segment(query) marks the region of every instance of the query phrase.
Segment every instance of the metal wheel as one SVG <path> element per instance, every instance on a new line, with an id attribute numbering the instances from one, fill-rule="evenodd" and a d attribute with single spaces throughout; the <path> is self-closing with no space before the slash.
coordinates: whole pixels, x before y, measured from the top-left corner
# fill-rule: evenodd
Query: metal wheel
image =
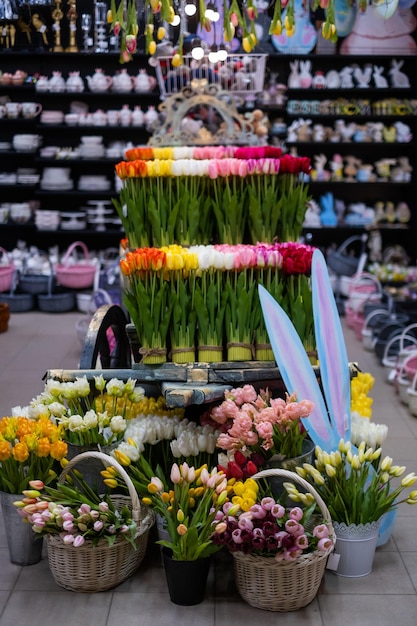
<path id="1" fill-rule="evenodd" d="M 120 306 L 116 305 L 102 305 L 94 314 L 90 322 L 86 336 L 79 366 L 79 369 L 123 369 L 131 367 L 131 353 L 129 341 L 125 329 L 125 327 L 128 321 L 124 312 Z"/>

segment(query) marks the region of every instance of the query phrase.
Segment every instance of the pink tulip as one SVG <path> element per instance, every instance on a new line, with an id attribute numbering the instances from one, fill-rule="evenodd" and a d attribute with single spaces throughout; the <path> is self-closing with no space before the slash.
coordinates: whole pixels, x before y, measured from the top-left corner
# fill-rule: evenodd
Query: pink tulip
<path id="1" fill-rule="evenodd" d="M 67 534 L 62 536 L 63 543 L 66 545 L 69 545 L 74 544 L 74 536 L 70 534 Z"/>
<path id="2" fill-rule="evenodd" d="M 73 543 L 74 547 L 81 547 L 83 544 L 84 546 L 85 541 L 84 537 L 81 535 L 76 535 L 78 536 L 74 537 L 74 541 Z"/>
<path id="3" fill-rule="evenodd" d="M 317 547 L 318 547 L 318 550 L 325 551 L 329 550 L 332 547 L 333 543 L 330 538 L 326 537 L 328 538 L 323 538 L 319 540 Z"/>
<path id="4" fill-rule="evenodd" d="M 313 532 L 313 536 L 318 538 L 321 539 L 327 538 L 329 535 L 328 527 L 324 524 L 321 524 L 314 527 Z"/>
<path id="5" fill-rule="evenodd" d="M 175 462 L 172 466 L 170 476 L 172 483 L 177 484 L 181 483 L 181 474 L 178 466 Z"/>
<path id="6" fill-rule="evenodd" d="M 289 517 L 294 520 L 298 522 L 303 518 L 303 512 L 301 508 L 299 507 L 294 507 L 289 513 Z"/>

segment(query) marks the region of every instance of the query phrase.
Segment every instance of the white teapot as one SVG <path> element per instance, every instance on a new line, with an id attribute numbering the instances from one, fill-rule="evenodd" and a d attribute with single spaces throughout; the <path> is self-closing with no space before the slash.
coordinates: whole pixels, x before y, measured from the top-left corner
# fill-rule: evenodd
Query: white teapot
<path id="1" fill-rule="evenodd" d="M 67 92 L 76 93 L 83 92 L 85 87 L 83 79 L 80 76 L 80 71 L 72 71 L 74 72 L 69 72 L 69 76 L 66 82 L 66 88 Z"/>
<path id="2" fill-rule="evenodd" d="M 104 70 L 96 67 L 95 73 L 91 76 L 86 77 L 88 84 L 90 90 L 94 92 L 103 92 L 108 90 L 112 85 L 113 81 L 111 77 L 104 74 Z"/>
<path id="3" fill-rule="evenodd" d="M 60 93 L 65 91 L 66 85 L 65 80 L 62 76 L 62 72 L 58 71 L 53 71 L 51 77 L 48 82 L 49 91 L 52 92 Z"/>
<path id="4" fill-rule="evenodd" d="M 132 113 L 131 120 L 132 121 L 132 125 L 138 127 L 143 126 L 145 120 L 144 115 L 144 113 L 139 105 L 136 105 Z"/>
<path id="5" fill-rule="evenodd" d="M 148 92 L 153 90 L 156 86 L 157 83 L 156 78 L 147 74 L 145 69 L 140 69 L 136 79 L 135 91 L 138 93 Z"/>
<path id="6" fill-rule="evenodd" d="M 122 69 L 119 73 L 115 74 L 113 78 L 113 90 L 120 92 L 127 93 L 131 92 L 134 87 L 135 89 L 136 83 L 136 78 L 128 74 L 126 69 Z"/>

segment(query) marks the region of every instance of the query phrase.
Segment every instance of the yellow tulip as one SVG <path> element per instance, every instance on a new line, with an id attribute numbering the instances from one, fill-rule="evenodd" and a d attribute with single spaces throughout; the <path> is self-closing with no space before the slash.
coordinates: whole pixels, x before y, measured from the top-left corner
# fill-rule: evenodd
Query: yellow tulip
<path id="1" fill-rule="evenodd" d="M 182 65 L 182 59 L 180 54 L 176 53 L 175 53 L 171 61 L 172 66 L 175 68 L 176 68 Z"/>
<path id="2" fill-rule="evenodd" d="M 115 488 L 118 486 L 118 482 L 114 479 L 104 479 L 104 481 L 103 481 L 105 485 L 111 488 Z"/>
<path id="3" fill-rule="evenodd" d="M 250 53 L 251 52 L 253 47 L 252 42 L 249 37 L 244 37 L 242 40 L 242 46 L 244 51 L 248 53 Z"/>
<path id="4" fill-rule="evenodd" d="M 155 53 L 156 49 L 156 42 L 154 41 L 150 41 L 148 45 L 148 52 L 151 56 L 152 55 Z"/>
<path id="5" fill-rule="evenodd" d="M 183 512 L 180 508 L 177 513 L 177 521 L 179 522 L 183 522 L 185 518 L 184 512 Z"/>
<path id="6" fill-rule="evenodd" d="M 152 504 L 152 499 L 151 499 L 147 497 L 143 497 L 142 500 L 143 504 L 147 506 L 151 506 Z"/>
<path id="7" fill-rule="evenodd" d="M 417 477 L 414 472 L 412 472 L 407 475 L 401 480 L 401 486 L 404 487 L 409 487 L 413 485 L 417 481 Z"/>
<path id="8" fill-rule="evenodd" d="M 160 26 L 157 31 L 157 38 L 158 40 L 162 40 L 164 38 L 166 31 L 164 27 Z"/>

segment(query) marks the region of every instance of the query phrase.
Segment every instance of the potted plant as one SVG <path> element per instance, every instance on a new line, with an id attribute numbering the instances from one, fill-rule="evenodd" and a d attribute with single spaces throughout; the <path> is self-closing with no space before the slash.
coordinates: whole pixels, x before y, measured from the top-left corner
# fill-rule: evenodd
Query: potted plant
<path id="1" fill-rule="evenodd" d="M 264 470 L 245 480 L 233 482 L 229 499 L 216 514 L 214 543 L 226 547 L 231 553 L 233 558 L 236 584 L 240 594 L 251 606 L 272 611 L 292 611 L 306 606 L 317 594 L 328 556 L 334 545 L 334 534 L 330 516 L 324 501 L 308 483 L 288 470 L 271 469 Z M 292 477 L 308 489 L 308 505 L 303 508 L 296 506 L 286 508 L 265 492 L 258 480 L 273 474 L 280 475 L 287 479 Z M 316 514 L 316 504 L 320 510 L 320 514 Z"/>
<path id="2" fill-rule="evenodd" d="M 211 555 L 222 547 L 213 542 L 214 529 L 213 524 L 217 512 L 227 499 L 227 480 L 225 474 L 215 468 L 209 471 L 205 464 L 197 469 L 185 463 L 172 465 L 168 476 L 164 475 L 159 466 L 156 474 L 148 478 L 151 469 L 148 463 L 143 460 L 142 469 L 135 472 L 135 483 L 143 495 L 142 503 L 153 508 L 154 512 L 163 518 L 166 524 L 167 538 L 158 540 L 158 544 L 162 545 L 162 555 L 171 601 L 181 605 L 192 605 L 203 602 Z M 117 475 L 110 468 L 104 471 L 105 475 L 110 471 L 105 483 L 111 486 L 119 486 L 120 482 Z M 123 456 L 116 454 L 124 462 Z"/>
<path id="3" fill-rule="evenodd" d="M 333 521 L 337 540 L 335 549 L 340 555 L 340 562 L 336 573 L 342 576 L 354 577 L 367 575 L 371 572 L 377 541 L 379 524 L 382 517 L 398 507 L 400 503 L 417 504 L 417 490 L 405 495 L 404 491 L 416 483 L 417 478 L 414 472 L 404 475 L 406 470 L 404 466 L 393 465 L 393 459 L 387 456 L 381 460 L 381 447 L 371 448 L 363 441 L 356 450 L 350 442 L 341 439 L 338 450 L 326 453 L 318 445 L 315 449 L 315 464 L 304 464 L 296 469 L 297 474 L 314 486 L 326 503 Z M 310 495 L 300 493 L 296 486 L 285 483 L 290 499 L 309 503 Z M 346 547 L 345 540 L 349 542 Z"/>
<path id="4" fill-rule="evenodd" d="M 50 420 L 43 418 L 36 421 L 32 420 L 27 417 L 3 417 L 0 421 L 0 494 L 2 511 L 5 522 L 6 534 L 11 563 L 26 565 L 38 562 L 41 558 L 42 548 L 42 542 L 35 542 L 33 533 L 30 526 L 18 522 L 13 504 L 23 490 L 27 488 L 31 480 L 39 478 L 46 484 L 50 484 L 55 481 L 61 468 L 60 463 L 67 453 L 67 444 L 62 440 L 63 433 L 62 428 L 53 424 Z"/>

